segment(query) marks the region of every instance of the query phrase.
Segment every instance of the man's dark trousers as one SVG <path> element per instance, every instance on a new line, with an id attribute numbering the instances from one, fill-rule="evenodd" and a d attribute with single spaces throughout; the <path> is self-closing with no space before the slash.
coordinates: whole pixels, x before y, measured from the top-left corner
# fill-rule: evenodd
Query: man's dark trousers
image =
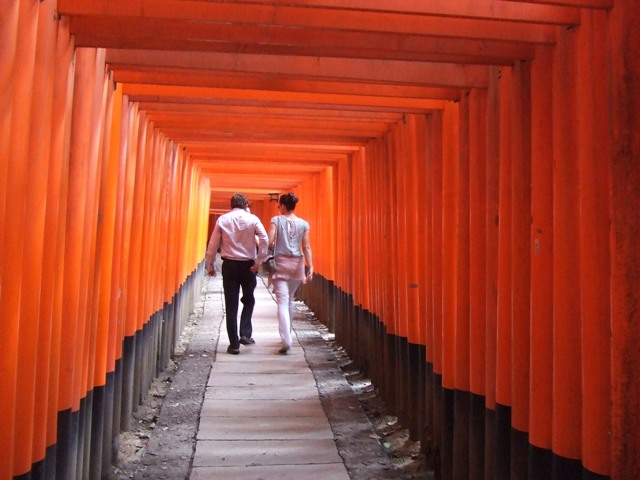
<path id="1" fill-rule="evenodd" d="M 230 346 L 233 348 L 239 348 L 239 342 L 237 316 L 239 305 L 239 297 L 240 289 L 242 289 L 242 296 L 241 301 L 243 306 L 240 318 L 240 336 L 252 337 L 252 325 L 251 320 L 255 302 L 254 291 L 257 284 L 256 274 L 250 270 L 254 264 L 254 260 L 247 260 L 243 261 L 227 259 L 223 259 L 222 268 L 223 284 L 226 312 L 226 323 Z"/>

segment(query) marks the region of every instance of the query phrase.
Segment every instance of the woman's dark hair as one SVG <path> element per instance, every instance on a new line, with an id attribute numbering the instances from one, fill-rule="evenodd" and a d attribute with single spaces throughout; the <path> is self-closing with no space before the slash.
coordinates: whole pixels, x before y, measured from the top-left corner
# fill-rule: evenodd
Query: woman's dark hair
<path id="1" fill-rule="evenodd" d="M 279 203 L 283 205 L 284 205 L 287 210 L 292 211 L 294 210 L 298 201 L 298 199 L 294 194 L 290 192 L 291 193 L 284 194 L 280 196 Z"/>

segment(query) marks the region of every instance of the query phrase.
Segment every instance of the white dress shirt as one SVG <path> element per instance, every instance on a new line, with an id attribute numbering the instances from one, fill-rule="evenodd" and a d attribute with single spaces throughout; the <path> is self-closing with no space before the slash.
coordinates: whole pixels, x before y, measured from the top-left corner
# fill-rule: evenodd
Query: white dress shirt
<path id="1" fill-rule="evenodd" d="M 219 248 L 223 258 L 234 260 L 256 260 L 257 265 L 263 262 L 267 254 L 268 238 L 266 231 L 260 220 L 256 215 L 252 214 L 241 208 L 235 208 L 229 212 L 220 216 L 216 223 L 208 244 L 205 260 L 207 271 L 212 271 L 216 253 Z M 256 237 L 258 248 L 256 252 Z"/>

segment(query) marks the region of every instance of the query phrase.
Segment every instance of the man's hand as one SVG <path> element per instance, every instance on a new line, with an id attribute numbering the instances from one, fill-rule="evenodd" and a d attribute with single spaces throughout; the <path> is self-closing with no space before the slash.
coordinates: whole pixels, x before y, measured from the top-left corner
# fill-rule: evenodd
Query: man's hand
<path id="1" fill-rule="evenodd" d="M 259 269 L 259 265 L 254 263 L 250 268 L 251 271 L 255 273 L 256 271 L 257 273 Z"/>
<path id="2" fill-rule="evenodd" d="M 208 270 L 208 275 L 210 276 L 214 276 L 214 277 L 216 276 L 216 272 L 215 268 L 213 269 L 209 271 Z"/>

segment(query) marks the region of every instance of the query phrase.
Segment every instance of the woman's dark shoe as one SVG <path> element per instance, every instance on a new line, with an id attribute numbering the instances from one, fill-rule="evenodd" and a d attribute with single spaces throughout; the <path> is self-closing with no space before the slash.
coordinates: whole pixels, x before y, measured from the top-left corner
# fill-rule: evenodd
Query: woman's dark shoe
<path id="1" fill-rule="evenodd" d="M 289 347 L 284 346 L 280 348 L 278 352 L 281 354 L 287 354 L 288 350 L 289 352 Z"/>

